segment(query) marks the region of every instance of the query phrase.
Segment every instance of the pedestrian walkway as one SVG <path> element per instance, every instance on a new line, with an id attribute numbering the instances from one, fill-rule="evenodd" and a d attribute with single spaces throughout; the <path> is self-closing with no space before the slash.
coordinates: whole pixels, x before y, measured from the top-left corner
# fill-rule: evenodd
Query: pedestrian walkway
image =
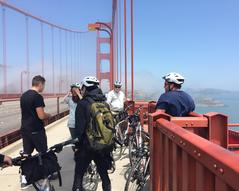
<path id="1" fill-rule="evenodd" d="M 58 187 L 58 180 L 54 181 L 53 183 L 57 191 L 71 191 L 73 181 L 74 171 L 74 165 L 73 152 L 70 147 L 65 149 L 58 156 L 60 165 L 62 166 L 62 179 L 63 183 L 62 187 Z M 48 144 L 51 146 L 55 144 L 69 139 L 70 135 L 68 130 L 66 126 L 67 122 L 67 117 L 66 117 L 48 126 L 47 129 Z M 19 168 L 17 167 L 11 167 L 0 171 L 0 178 L 1 186 L 0 190 L 9 191 L 20 191 L 19 176 L 19 172 L 18 174 Z M 124 159 L 116 161 L 116 170 L 113 174 L 109 175 L 112 182 L 112 191 L 120 191 L 124 190 L 125 180 L 125 173 L 127 173 L 128 165 L 128 161 L 127 157 L 123 158 Z M 0 152 L 12 156 L 17 156 L 21 148 L 22 145 L 21 140 L 1 150 Z M 102 191 L 101 186 L 101 181 L 98 186 L 97 191 Z M 28 191 L 33 191 L 33 188 L 29 188 Z"/>

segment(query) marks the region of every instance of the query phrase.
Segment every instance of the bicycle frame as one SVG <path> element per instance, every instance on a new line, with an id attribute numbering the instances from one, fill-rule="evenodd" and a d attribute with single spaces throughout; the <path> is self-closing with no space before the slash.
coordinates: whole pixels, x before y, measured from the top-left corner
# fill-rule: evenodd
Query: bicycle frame
<path id="1" fill-rule="evenodd" d="M 69 140 L 62 143 L 57 144 L 49 148 L 46 153 L 37 153 L 36 155 L 32 156 L 24 156 L 22 153 L 20 156 L 13 159 L 13 165 L 16 166 L 21 166 L 22 162 L 25 160 L 32 158 L 39 158 L 40 163 L 41 165 L 42 161 L 41 157 L 49 152 L 53 151 L 54 153 L 58 153 L 62 151 L 63 148 L 68 147 L 78 142 L 78 139 L 71 139 L 73 140 Z M 39 180 L 33 183 L 32 183 L 34 187 L 37 191 L 53 191 L 55 190 L 53 186 L 52 184 L 51 186 L 50 179 L 51 175 L 48 175 L 46 178 Z M 62 181 L 60 176 L 59 175 L 59 180 L 59 181 L 61 187 Z"/>

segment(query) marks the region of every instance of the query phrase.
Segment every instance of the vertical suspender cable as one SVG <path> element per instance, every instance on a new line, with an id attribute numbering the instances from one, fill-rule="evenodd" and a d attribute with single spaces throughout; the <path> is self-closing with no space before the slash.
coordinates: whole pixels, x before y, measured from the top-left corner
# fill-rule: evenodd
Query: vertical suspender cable
<path id="1" fill-rule="evenodd" d="M 75 83 L 75 67 L 74 52 L 74 33 L 72 33 L 72 42 L 71 40 L 72 45 L 72 49 L 71 53 L 72 59 L 72 75 L 73 83 Z"/>
<path id="2" fill-rule="evenodd" d="M 51 30 L 52 42 L 52 84 L 53 90 L 52 88 L 53 91 L 53 95 L 55 92 L 55 65 L 54 61 L 55 63 L 54 56 L 54 30 L 53 26 L 51 26 Z"/>
<path id="3" fill-rule="evenodd" d="M 60 53 L 59 58 L 60 70 L 59 85 L 59 93 L 62 93 L 62 81 L 63 83 L 62 76 L 62 32 L 60 28 L 59 31 L 59 55 Z"/>
<path id="4" fill-rule="evenodd" d="M 29 20 L 27 16 L 25 17 L 26 33 L 26 64 L 27 80 L 27 89 L 30 85 L 30 69 L 29 54 Z"/>
<path id="5" fill-rule="evenodd" d="M 4 82 L 4 93 L 6 94 L 8 90 L 7 89 L 7 61 L 6 46 L 6 29 L 5 14 L 5 8 L 6 7 L 2 6 L 2 35 L 3 51 L 3 74 L 4 78 L 3 76 L 4 80 L 3 78 Z"/>
<path id="6" fill-rule="evenodd" d="M 124 42 L 125 56 L 124 54 L 125 58 L 125 94 L 126 98 L 128 97 L 127 82 L 127 20 L 126 16 L 127 18 L 126 7 L 127 0 L 124 0 Z"/>
<path id="7" fill-rule="evenodd" d="M 77 74 L 78 72 L 77 78 L 78 82 L 80 79 L 79 78 L 80 74 L 79 76 L 80 72 L 80 64 L 79 51 L 79 34 L 77 34 L 77 67 L 78 65 L 77 70 Z"/>
<path id="8" fill-rule="evenodd" d="M 118 81 L 119 79 L 119 72 L 118 74 L 119 70 L 119 66 L 118 55 L 118 2 L 117 0 L 116 7 L 116 18 L 115 19 L 116 23 L 115 21 L 116 31 L 116 77 Z"/>
<path id="9" fill-rule="evenodd" d="M 65 64 L 66 69 L 65 67 L 66 73 L 65 71 L 66 77 L 66 90 L 67 90 L 69 82 L 68 81 L 68 48 L 67 39 L 68 41 L 67 35 L 67 31 L 65 31 L 65 59 L 66 57 Z"/>
<path id="10" fill-rule="evenodd" d="M 120 30 L 122 30 L 121 25 L 121 15 L 122 17 L 121 10 L 121 2 L 123 1 L 119 1 L 119 22 L 118 20 L 119 28 L 119 80 L 122 81 L 122 49 L 121 51 L 122 47 L 121 34 L 122 31 Z"/>
<path id="11" fill-rule="evenodd" d="M 79 34 L 79 67 L 80 65 L 79 70 L 80 70 L 79 73 L 80 78 L 84 77 L 83 76 L 83 71 L 82 73 L 83 68 L 80 67 L 83 66 L 82 61 L 82 34 Z"/>
<path id="12" fill-rule="evenodd" d="M 43 24 L 41 21 L 40 25 L 41 23 L 41 59 L 42 69 L 41 67 L 42 71 L 42 76 L 44 76 L 44 31 Z"/>
<path id="13" fill-rule="evenodd" d="M 74 34 L 74 53 L 75 67 L 75 82 L 78 81 L 77 74 L 78 69 L 77 58 L 77 37 L 75 32 Z"/>
<path id="14" fill-rule="evenodd" d="M 131 0 L 131 86 L 132 90 L 130 91 L 132 91 L 131 96 L 132 94 L 132 100 L 134 100 L 134 0 Z"/>
<path id="15" fill-rule="evenodd" d="M 72 57 L 72 33 L 70 33 L 70 58 L 71 56 L 70 60 L 71 64 L 70 68 L 71 72 L 70 70 L 70 76 L 71 82 L 70 83 L 74 82 L 73 81 L 72 74 L 73 76 L 73 64 L 72 60 L 73 62 Z"/>

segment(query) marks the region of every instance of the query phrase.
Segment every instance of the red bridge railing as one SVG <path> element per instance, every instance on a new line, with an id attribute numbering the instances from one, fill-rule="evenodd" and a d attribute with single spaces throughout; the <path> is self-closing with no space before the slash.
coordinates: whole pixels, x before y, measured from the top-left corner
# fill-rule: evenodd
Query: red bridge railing
<path id="1" fill-rule="evenodd" d="M 207 129 L 206 126 L 210 125 L 214 126 L 211 130 L 221 123 L 227 125 L 223 115 L 217 115 L 214 113 L 207 114 L 207 117 L 201 117 L 201 120 L 198 124 L 190 122 L 192 121 L 186 118 L 184 122 L 177 118 L 169 120 L 169 116 L 156 112 L 157 113 L 150 114 L 149 125 L 151 140 L 151 190 L 156 191 L 174 191 L 178 190 L 185 191 L 215 191 L 222 191 L 227 190 L 234 191 L 239 190 L 239 156 L 221 146 L 225 146 L 225 137 L 220 135 L 222 133 L 215 134 L 209 130 L 209 138 L 211 136 L 211 141 L 199 136 L 193 132 L 181 127 L 187 124 L 190 128 L 198 126 L 203 129 Z M 218 122 L 214 121 L 214 118 L 218 118 Z"/>
<path id="2" fill-rule="evenodd" d="M 16 130 L 12 130 L 1 135 L 0 136 L 0 149 L 7 146 L 12 143 L 13 143 L 18 140 L 21 139 L 21 134 L 20 129 L 14 129 Z M 60 112 L 45 120 L 44 121 L 44 125 L 46 126 L 66 116 L 69 114 L 69 110 L 65 110 L 67 111 Z"/>

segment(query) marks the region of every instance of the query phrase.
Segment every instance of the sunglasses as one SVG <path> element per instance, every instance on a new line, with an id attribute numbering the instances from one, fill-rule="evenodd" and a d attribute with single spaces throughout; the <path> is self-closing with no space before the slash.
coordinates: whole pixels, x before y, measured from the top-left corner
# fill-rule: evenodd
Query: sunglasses
<path id="1" fill-rule="evenodd" d="M 120 86 L 113 86 L 117 89 L 120 89 L 122 87 Z"/>

